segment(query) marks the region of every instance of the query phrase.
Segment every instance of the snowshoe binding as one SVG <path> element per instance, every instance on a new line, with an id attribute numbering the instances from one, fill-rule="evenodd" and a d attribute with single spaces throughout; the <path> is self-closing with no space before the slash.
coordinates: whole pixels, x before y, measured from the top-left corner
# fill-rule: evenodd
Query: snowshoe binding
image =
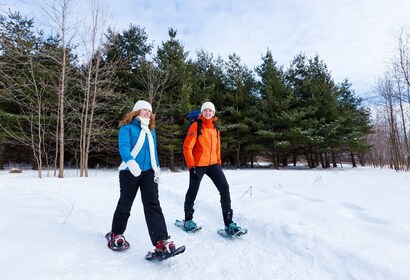
<path id="1" fill-rule="evenodd" d="M 108 245 L 108 248 L 114 251 L 122 251 L 127 249 L 131 246 L 130 245 L 126 240 L 123 234 L 115 234 L 111 232 L 108 232 L 105 236 L 108 242 L 107 247 Z"/>
<path id="2" fill-rule="evenodd" d="M 186 232 L 191 233 L 197 232 L 198 231 L 202 229 L 202 226 L 197 226 L 197 224 L 192 220 L 186 220 L 180 221 L 182 220 L 176 220 L 175 223 L 175 225 Z"/>
<path id="3" fill-rule="evenodd" d="M 175 256 L 184 252 L 185 250 L 185 246 L 183 246 L 176 248 L 174 243 L 173 241 L 161 240 L 161 241 L 156 242 L 154 251 L 148 252 L 146 256 L 144 257 L 148 260 L 153 261 L 153 260 L 158 261 L 162 261 Z"/>
<path id="4" fill-rule="evenodd" d="M 229 224 L 229 226 L 225 226 L 225 228 L 223 229 L 219 229 L 217 233 L 225 237 L 233 238 L 241 236 L 247 234 L 248 230 L 247 228 L 243 228 L 232 222 L 232 223 Z"/>

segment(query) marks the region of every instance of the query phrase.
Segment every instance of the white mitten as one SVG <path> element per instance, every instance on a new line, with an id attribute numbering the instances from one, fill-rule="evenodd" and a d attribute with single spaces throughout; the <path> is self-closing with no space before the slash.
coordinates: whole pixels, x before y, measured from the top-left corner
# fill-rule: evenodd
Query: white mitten
<path id="1" fill-rule="evenodd" d="M 136 177 L 140 176 L 141 172 L 141 170 L 138 164 L 135 160 L 130 160 L 126 162 L 126 164 L 132 174 Z"/>

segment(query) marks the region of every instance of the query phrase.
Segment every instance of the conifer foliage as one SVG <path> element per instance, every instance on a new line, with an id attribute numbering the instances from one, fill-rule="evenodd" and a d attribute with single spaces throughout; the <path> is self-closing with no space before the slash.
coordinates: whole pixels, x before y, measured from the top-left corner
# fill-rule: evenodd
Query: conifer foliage
<path id="1" fill-rule="evenodd" d="M 64 119 L 66 144 L 64 150 L 66 166 L 78 166 L 83 115 L 77 113 L 84 103 L 83 95 L 85 85 L 94 91 L 92 114 L 93 126 L 89 125 L 87 157 L 86 167 L 95 165 L 116 166 L 119 160 L 116 144 L 118 123 L 137 100 L 144 99 L 152 103 L 157 122 L 157 132 L 161 166 L 167 166 L 174 170 L 183 165 L 182 144 L 187 127 L 187 114 L 194 109 L 199 109 L 203 101 L 212 101 L 216 107 L 219 127 L 221 131 L 223 163 L 237 167 L 252 166 L 260 159 L 270 162 L 274 168 L 303 161 L 311 168 L 336 166 L 343 159 L 348 158 L 355 165 L 357 160 L 364 165 L 364 155 L 371 148 L 366 142 L 366 137 L 371 131 L 369 112 L 355 95 L 350 83 L 346 80 L 339 84 L 335 83 L 325 63 L 317 56 L 310 58 L 301 53 L 295 56 L 287 69 L 277 63 L 270 49 L 262 56 L 260 65 L 251 70 L 233 50 L 226 60 L 204 50 L 197 50 L 195 55 L 186 49 L 179 39 L 177 30 L 170 28 L 168 32 L 169 38 L 155 47 L 149 43 L 149 36 L 142 27 L 131 24 L 128 29 L 118 32 L 108 29 L 105 33 L 105 41 L 89 57 L 89 61 L 80 61 L 77 57 L 76 50 L 68 45 L 62 48 L 59 36 L 47 36 L 42 32 L 36 34 L 35 19 L 24 18 L 18 12 L 0 16 L 0 122 L 0 169 L 5 161 L 18 162 L 31 162 L 38 169 L 45 165 L 56 168 L 58 133 L 58 97 L 56 93 L 60 85 L 58 67 L 51 57 L 64 49 L 69 58 L 66 63 L 69 77 L 65 83 L 66 90 Z M 9 148 L 23 152 L 24 158 L 18 158 Z M 93 73 L 85 69 L 96 69 Z"/>

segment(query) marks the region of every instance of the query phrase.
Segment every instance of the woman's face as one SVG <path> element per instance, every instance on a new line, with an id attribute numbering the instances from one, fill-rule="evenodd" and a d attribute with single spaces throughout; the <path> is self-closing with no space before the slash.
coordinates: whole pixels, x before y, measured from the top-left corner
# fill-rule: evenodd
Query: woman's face
<path id="1" fill-rule="evenodd" d="M 216 113 L 212 110 L 208 109 L 204 109 L 202 112 L 203 117 L 206 119 L 211 119 L 214 115 Z"/>
<path id="2" fill-rule="evenodd" d="M 151 111 L 150 111 L 146 109 L 143 109 L 139 110 L 138 118 L 139 117 L 146 118 L 150 118 L 151 114 Z"/>

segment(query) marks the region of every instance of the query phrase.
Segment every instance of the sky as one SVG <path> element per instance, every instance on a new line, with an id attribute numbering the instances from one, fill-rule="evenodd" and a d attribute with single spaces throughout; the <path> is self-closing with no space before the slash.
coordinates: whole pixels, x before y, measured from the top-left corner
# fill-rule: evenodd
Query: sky
<path id="1" fill-rule="evenodd" d="M 78 170 L 67 169 L 63 179 L 46 175 L 40 180 L 36 172 L 28 168 L 18 175 L 0 169 L 0 237 L 2 241 L 0 259 L 0 274 L 2 279 L 25 280 L 78 280 L 147 279 L 249 280 L 256 279 L 295 280 L 408 280 L 410 276 L 410 173 L 369 167 L 354 168 L 346 165 L 327 170 L 298 167 L 278 170 L 264 168 L 252 169 L 224 170 L 229 183 L 235 223 L 248 229 L 248 234 L 234 240 L 227 239 L 217 234 L 217 230 L 224 227 L 217 189 L 209 178 L 204 176 L 195 205 L 194 220 L 204 228 L 190 235 L 173 225 L 176 219 L 183 219 L 183 204 L 189 177 L 188 171 L 171 172 L 163 168 L 159 188 L 160 202 L 171 238 L 177 246 L 186 245 L 186 252 L 159 263 L 151 263 L 144 259 L 146 253 L 153 249 L 146 226 L 139 192 L 134 202 L 125 235 L 131 246 L 127 251 L 119 253 L 108 250 L 104 234 L 110 230 L 112 217 L 119 195 L 118 171 L 114 169 L 91 169 L 87 178 L 78 178 Z"/>
<path id="2" fill-rule="evenodd" d="M 128 28 L 131 23 L 143 27 L 148 35 L 148 41 L 154 43 L 155 48 L 169 38 L 168 29 L 172 27 L 177 30 L 177 37 L 193 59 L 197 50 L 202 49 L 213 54 L 215 58 L 219 55 L 226 60 L 229 54 L 237 54 L 243 63 L 251 69 L 261 64 L 261 58 L 269 48 L 278 64 L 287 69 L 295 56 L 302 53 L 309 57 L 317 55 L 325 62 L 335 82 L 339 83 L 348 78 L 357 94 L 366 95 L 372 92 L 378 79 L 383 76 L 387 66 L 393 55 L 397 39 L 397 32 L 403 27 L 410 26 L 410 0 L 337 0 L 333 1 L 319 0 L 292 0 L 284 1 L 260 0 L 256 1 L 234 0 L 190 0 L 115 0 L 107 3 L 112 25 L 118 31 Z M 23 2 L 32 3 L 36 1 L 8 0 L 9 4 L 21 11 L 33 12 L 33 8 Z M 79 14 L 87 10 L 84 1 L 79 1 L 77 8 Z"/>

